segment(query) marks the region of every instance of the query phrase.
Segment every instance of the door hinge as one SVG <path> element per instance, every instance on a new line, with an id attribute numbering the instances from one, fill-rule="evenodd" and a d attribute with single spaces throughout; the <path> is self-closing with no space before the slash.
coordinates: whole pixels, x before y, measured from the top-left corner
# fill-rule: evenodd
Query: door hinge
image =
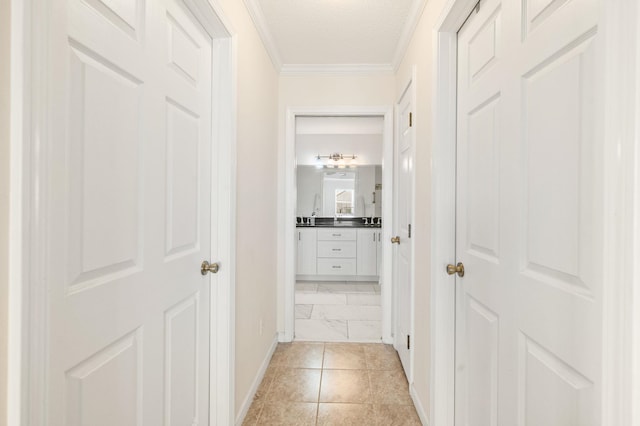
<path id="1" fill-rule="evenodd" d="M 411 230 L 411 224 L 408 224 L 408 238 L 411 238 L 412 231 Z"/>
<path id="2" fill-rule="evenodd" d="M 410 350 L 411 346 L 410 348 L 410 335 L 407 335 L 407 350 Z"/>
<path id="3" fill-rule="evenodd" d="M 412 127 L 412 112 L 410 112 L 409 115 L 409 127 Z"/>

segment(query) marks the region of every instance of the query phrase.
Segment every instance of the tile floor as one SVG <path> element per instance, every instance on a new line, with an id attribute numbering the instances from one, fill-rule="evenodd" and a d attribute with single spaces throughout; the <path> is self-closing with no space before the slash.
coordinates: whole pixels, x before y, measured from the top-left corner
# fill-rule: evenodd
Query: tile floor
<path id="1" fill-rule="evenodd" d="M 295 300 L 295 341 L 347 342 L 381 342 L 381 319 L 380 286 L 374 282 L 316 282 L 300 281 L 296 283 Z"/>
<path id="2" fill-rule="evenodd" d="M 410 396 L 406 379 L 397 354 L 392 346 L 383 344 L 298 342 L 279 344 L 251 405 L 243 425 L 367 425 L 391 426 L 396 425 L 421 425 Z"/>

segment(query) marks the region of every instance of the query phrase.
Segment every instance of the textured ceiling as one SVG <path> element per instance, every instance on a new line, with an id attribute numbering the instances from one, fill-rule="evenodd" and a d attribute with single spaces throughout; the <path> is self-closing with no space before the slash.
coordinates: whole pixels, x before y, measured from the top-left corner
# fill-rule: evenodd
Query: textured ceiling
<path id="1" fill-rule="evenodd" d="M 406 47 L 424 5 L 424 0 L 244 0 L 276 67 L 296 69 L 327 67 L 395 68 Z"/>

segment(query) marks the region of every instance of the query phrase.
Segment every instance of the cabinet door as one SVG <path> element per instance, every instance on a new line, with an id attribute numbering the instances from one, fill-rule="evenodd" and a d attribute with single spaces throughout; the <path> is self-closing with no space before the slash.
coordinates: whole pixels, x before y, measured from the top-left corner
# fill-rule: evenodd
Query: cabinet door
<path id="1" fill-rule="evenodd" d="M 377 244 L 376 239 L 377 229 L 358 229 L 357 240 L 357 275 L 366 275 L 373 276 L 377 274 L 377 250 L 376 246 Z"/>
<path id="2" fill-rule="evenodd" d="M 298 246 L 297 255 L 297 274 L 302 275 L 316 275 L 317 271 L 316 263 L 317 245 L 317 234 L 316 229 L 297 229 Z"/>
<path id="3" fill-rule="evenodd" d="M 376 243 L 376 256 L 377 254 L 376 263 L 376 275 L 380 275 L 381 271 L 382 251 L 382 232 L 381 230 L 377 230 L 375 231 Z"/>

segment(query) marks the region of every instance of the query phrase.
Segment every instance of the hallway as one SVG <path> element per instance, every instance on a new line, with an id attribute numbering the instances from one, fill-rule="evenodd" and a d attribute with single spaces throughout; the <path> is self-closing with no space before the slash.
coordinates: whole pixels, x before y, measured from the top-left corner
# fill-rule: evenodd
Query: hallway
<path id="1" fill-rule="evenodd" d="M 391 345 L 375 344 L 293 342 L 278 345 L 243 424 L 248 425 L 421 425 L 412 402 L 407 383 L 397 354 Z"/>

